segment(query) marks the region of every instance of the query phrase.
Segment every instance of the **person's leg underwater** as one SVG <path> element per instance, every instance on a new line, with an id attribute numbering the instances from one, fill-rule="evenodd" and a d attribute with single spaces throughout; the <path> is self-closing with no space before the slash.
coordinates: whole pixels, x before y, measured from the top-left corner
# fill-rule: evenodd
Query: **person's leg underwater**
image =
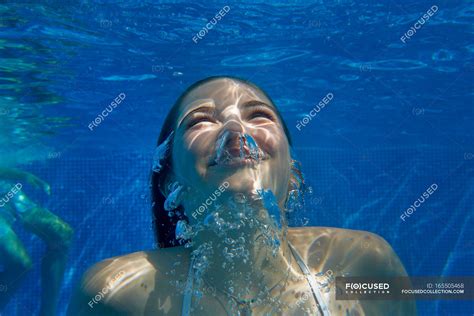
<path id="1" fill-rule="evenodd" d="M 32 266 L 31 260 L 21 242 L 11 227 L 11 222 L 10 222 L 0 215 L 0 295 L 0 311 L 2 311 L 18 288 Z"/>
<path id="2" fill-rule="evenodd" d="M 16 197 L 15 202 L 18 216 L 25 228 L 42 239 L 46 244 L 47 248 L 42 260 L 41 273 L 42 283 L 40 315 L 44 316 L 48 315 L 56 315 L 56 310 L 69 250 L 73 235 L 73 229 L 65 222 L 45 208 L 38 206 L 26 197 L 23 193 L 19 193 Z"/>

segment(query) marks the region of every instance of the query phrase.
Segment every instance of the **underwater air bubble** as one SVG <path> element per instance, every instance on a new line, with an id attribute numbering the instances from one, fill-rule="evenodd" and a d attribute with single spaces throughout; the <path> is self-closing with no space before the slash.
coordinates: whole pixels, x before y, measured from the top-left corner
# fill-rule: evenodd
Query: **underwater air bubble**
<path id="1" fill-rule="evenodd" d="M 276 226 L 281 229 L 282 227 L 280 212 L 280 209 L 276 200 L 275 196 L 271 190 L 258 189 L 257 192 L 262 199 L 265 207 L 268 211 L 271 217 L 275 222 Z"/>
<path id="2" fill-rule="evenodd" d="M 243 134 L 244 138 L 241 138 L 241 155 L 242 157 L 243 149 L 243 145 L 247 145 L 249 152 L 250 158 L 256 161 L 256 162 L 260 162 L 260 153 L 259 148 L 255 140 L 252 136 L 248 134 Z"/>
<path id="3" fill-rule="evenodd" d="M 226 131 L 217 139 L 216 144 L 216 154 L 215 163 L 217 164 L 225 162 L 229 159 L 229 154 L 225 149 L 225 145 L 230 134 L 230 131 Z"/>
<path id="4" fill-rule="evenodd" d="M 164 204 L 164 207 L 166 211 L 171 211 L 177 208 L 181 201 L 182 196 L 183 186 L 178 183 L 179 182 L 175 182 L 170 185 L 170 190 L 171 192 L 167 197 Z"/>
<path id="5" fill-rule="evenodd" d="M 166 159 L 168 155 L 170 147 L 170 142 L 174 133 L 174 131 L 170 133 L 170 134 L 165 141 L 160 144 L 155 150 L 153 157 L 153 172 L 159 173 L 163 167 L 163 163 Z"/>
<path id="6" fill-rule="evenodd" d="M 215 222 L 214 213 L 212 213 L 208 214 L 205 218 L 203 222 L 205 224 L 203 225 L 210 226 L 211 224 L 211 223 Z"/>
<path id="7" fill-rule="evenodd" d="M 190 238 L 192 235 L 192 230 L 190 226 L 183 220 L 179 220 L 181 221 L 178 221 L 176 226 L 175 233 L 177 239 L 181 239 L 185 240 Z"/>

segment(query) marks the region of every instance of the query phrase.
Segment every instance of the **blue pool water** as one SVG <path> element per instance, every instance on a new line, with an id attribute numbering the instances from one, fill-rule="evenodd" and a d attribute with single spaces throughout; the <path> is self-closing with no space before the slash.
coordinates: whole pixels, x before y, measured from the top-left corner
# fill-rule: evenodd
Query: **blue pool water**
<path id="1" fill-rule="evenodd" d="M 340 1 L 257 1 L 202 3 L 147 1 L 90 1 L 1 2 L 0 9 L 0 165 L 15 166 L 33 172 L 51 184 L 53 194 L 49 197 L 25 187 L 31 196 L 74 226 L 75 238 L 64 280 L 59 310 L 64 315 L 73 288 L 86 268 L 101 259 L 155 247 L 151 226 L 148 183 L 155 143 L 165 115 L 180 93 L 193 82 L 208 76 L 228 74 L 251 80 L 267 92 L 281 111 L 292 135 L 295 150 L 313 190 L 311 209 L 296 215 L 293 224 L 341 227 L 371 231 L 384 237 L 395 249 L 410 275 L 473 275 L 474 243 L 474 142 L 472 130 L 473 111 L 474 47 L 473 35 L 474 6 L 471 1 L 359 1 Z M 40 289 L 40 260 L 45 247 L 40 239 L 15 226 L 34 263 L 33 269 L 2 315 L 31 315 L 38 313 Z M 473 302 L 437 301 L 419 301 L 419 315 L 473 315 Z M 422 206 L 403 221 L 400 217 L 432 183 L 439 187 Z M 99 124 L 91 125 L 97 115 L 122 93 L 127 97 Z M 197 42 L 193 39 L 224 6 L 230 7 L 224 17 Z M 437 10 L 414 34 L 403 39 L 416 21 L 436 4 Z M 307 115 L 328 93 L 334 97 L 308 121 Z"/>

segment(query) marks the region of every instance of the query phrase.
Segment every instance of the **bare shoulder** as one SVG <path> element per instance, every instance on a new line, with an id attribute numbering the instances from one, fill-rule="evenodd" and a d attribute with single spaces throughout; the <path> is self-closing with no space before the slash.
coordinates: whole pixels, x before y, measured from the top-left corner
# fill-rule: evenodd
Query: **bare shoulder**
<path id="1" fill-rule="evenodd" d="M 301 254 L 313 273 L 326 273 L 330 270 L 334 276 L 366 276 L 379 277 L 406 276 L 407 274 L 400 259 L 386 240 L 380 236 L 366 231 L 324 227 L 309 227 L 305 228 L 293 228 L 288 230 L 288 239 Z M 352 307 L 357 307 L 360 315 L 417 315 L 415 301 L 381 301 L 360 301 Z M 339 312 L 343 303 L 330 300 L 332 307 Z"/>
<path id="2" fill-rule="evenodd" d="M 307 261 L 308 265 L 315 270 L 319 272 L 323 272 L 329 269 L 355 276 L 397 276 L 406 275 L 406 272 L 398 257 L 388 242 L 380 236 L 371 232 L 328 227 L 302 227 L 300 228 L 291 228 L 288 232 L 288 239 Z"/>
<path id="3" fill-rule="evenodd" d="M 165 299 L 161 302 L 159 296 L 165 293 L 169 293 L 170 286 L 168 273 L 173 269 L 177 272 L 173 277 L 184 275 L 189 260 L 185 250 L 179 248 L 150 251 L 142 251 L 107 259 L 93 265 L 84 274 L 68 309 L 68 315 L 111 315 L 148 314 L 150 309 L 164 306 Z M 159 306 L 151 306 L 149 302 L 150 298 L 156 298 L 156 302 Z M 170 305 L 168 309 L 171 309 L 171 300 L 168 300 Z M 181 263 L 176 266 L 176 262 Z"/>

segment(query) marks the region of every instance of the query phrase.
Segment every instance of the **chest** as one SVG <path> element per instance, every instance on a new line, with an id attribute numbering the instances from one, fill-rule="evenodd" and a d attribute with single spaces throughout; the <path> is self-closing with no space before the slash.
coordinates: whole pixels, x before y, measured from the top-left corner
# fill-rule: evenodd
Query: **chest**
<path id="1" fill-rule="evenodd" d="M 277 291 L 270 293 L 262 288 L 259 296 L 258 294 L 256 299 L 245 301 L 238 299 L 211 287 L 204 289 L 202 298 L 194 296 L 192 300 L 192 308 L 191 315 L 238 315 L 242 316 L 259 315 L 309 315 L 313 316 L 320 315 L 317 304 L 310 287 L 305 279 L 289 282 L 283 287 Z"/>

